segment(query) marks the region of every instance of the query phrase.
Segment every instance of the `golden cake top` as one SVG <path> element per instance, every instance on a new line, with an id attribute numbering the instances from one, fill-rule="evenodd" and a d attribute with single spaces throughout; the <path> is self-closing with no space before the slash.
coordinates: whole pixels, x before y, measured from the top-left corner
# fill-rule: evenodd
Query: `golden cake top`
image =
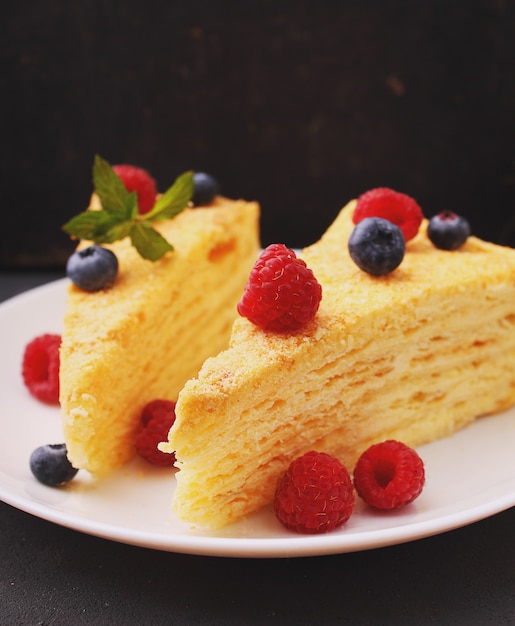
<path id="1" fill-rule="evenodd" d="M 173 219 L 161 221 L 155 224 L 155 229 L 169 240 L 175 242 L 175 249 L 157 261 L 151 262 L 141 257 L 128 238 L 102 246 L 115 252 L 120 266 L 115 284 L 110 288 L 91 293 L 80 289 L 71 282 L 68 287 L 69 293 L 66 315 L 66 326 L 73 329 L 75 341 L 89 345 L 91 337 L 107 337 L 111 329 L 130 323 L 136 309 L 139 316 L 145 316 L 145 311 L 163 301 L 163 290 L 172 291 L 185 282 L 195 265 L 207 260 L 215 262 L 236 247 L 235 238 L 249 222 L 255 223 L 253 237 L 257 240 L 259 204 L 240 200 L 232 200 L 219 196 L 208 207 L 186 208 Z M 90 208 L 94 209 L 99 207 L 98 196 L 93 194 Z M 82 241 L 79 248 L 89 247 L 90 242 Z"/>
<path id="2" fill-rule="evenodd" d="M 280 363 L 286 372 L 295 359 L 308 353 L 308 345 L 314 341 L 322 344 L 333 341 L 337 335 L 341 344 L 360 343 L 374 338 L 379 341 L 384 330 L 384 318 L 401 326 L 414 317 L 412 313 L 415 308 L 419 309 L 416 317 L 431 316 L 431 308 L 441 296 L 453 296 L 456 308 L 460 307 L 460 294 L 472 289 L 478 296 L 502 283 L 515 284 L 515 250 L 470 237 L 459 250 L 449 251 L 436 249 L 427 236 L 427 220 L 423 221 L 418 234 L 406 244 L 406 253 L 400 266 L 388 275 L 375 277 L 359 269 L 349 256 L 347 241 L 354 227 L 352 217 L 356 204 L 355 199 L 346 205 L 320 240 L 302 251 L 301 255 L 322 286 L 322 299 L 315 319 L 297 331 L 281 333 L 263 330 L 241 316 L 234 322 L 231 340 L 231 349 L 205 362 L 197 380 L 189 381 L 186 386 L 192 389 L 200 384 L 205 391 L 211 386 L 212 394 L 230 392 L 237 384 L 237 379 L 255 371 L 257 377 L 264 375 L 262 370 Z M 385 310 L 396 310 L 396 315 L 382 316 Z M 366 312 L 366 327 L 363 327 L 363 312 Z"/>
<path id="3" fill-rule="evenodd" d="M 438 249 L 432 244 L 427 235 L 428 221 L 424 219 L 417 235 L 406 243 L 406 252 L 399 268 L 384 276 L 373 276 L 358 268 L 349 255 L 347 243 L 354 227 L 352 217 L 358 201 L 353 200 L 344 207 L 334 222 L 318 242 L 302 251 L 301 255 L 323 286 L 323 296 L 321 308 L 342 315 L 348 319 L 366 309 L 379 309 L 390 304 L 399 305 L 408 300 L 415 303 L 429 292 L 446 290 L 458 294 L 473 282 L 482 281 L 485 287 L 500 280 L 515 280 L 515 250 L 483 241 L 472 236 L 457 250 L 449 251 Z"/>

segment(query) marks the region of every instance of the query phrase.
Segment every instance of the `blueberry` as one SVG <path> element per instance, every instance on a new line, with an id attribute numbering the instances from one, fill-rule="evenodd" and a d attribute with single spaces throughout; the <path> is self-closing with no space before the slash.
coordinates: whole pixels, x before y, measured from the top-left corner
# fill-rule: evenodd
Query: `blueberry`
<path id="1" fill-rule="evenodd" d="M 95 245 L 89 247 L 75 252 L 69 258 L 66 267 L 66 271 L 67 275 L 77 287 L 86 291 L 92 292 L 101 290 L 110 286 L 114 283 L 118 270 L 118 260 L 114 253 L 106 248 Z"/>
<path id="2" fill-rule="evenodd" d="M 48 486 L 57 486 L 72 480 L 79 470 L 73 467 L 67 457 L 67 451 L 65 443 L 62 444 L 51 444 L 40 446 L 33 451 L 30 457 L 30 468 L 33 474 L 38 481 Z"/>
<path id="3" fill-rule="evenodd" d="M 458 215 L 451 211 L 444 211 L 431 218 L 428 225 L 427 234 L 430 240 L 436 248 L 450 251 L 455 250 L 462 246 L 470 234 L 470 226 L 468 221 L 463 217 Z"/>
<path id="4" fill-rule="evenodd" d="M 366 272 L 375 276 L 381 276 L 389 273 L 396 269 L 403 260 L 405 252 L 405 240 L 401 230 L 398 226 L 382 218 L 372 217 L 361 220 L 354 228 L 348 242 L 349 254 L 358 267 Z"/>
<path id="5" fill-rule="evenodd" d="M 192 201 L 194 205 L 205 205 L 211 203 L 215 196 L 220 193 L 220 186 L 217 180 L 209 174 L 202 172 L 195 172 L 193 176 L 193 194 Z"/>

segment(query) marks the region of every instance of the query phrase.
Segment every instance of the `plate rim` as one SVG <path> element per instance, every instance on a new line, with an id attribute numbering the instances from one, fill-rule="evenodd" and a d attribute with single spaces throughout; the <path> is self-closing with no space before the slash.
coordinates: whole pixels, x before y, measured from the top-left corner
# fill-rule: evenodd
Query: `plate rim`
<path id="1" fill-rule="evenodd" d="M 202 556 L 242 558 L 282 558 L 324 556 L 372 550 L 406 543 L 427 538 L 467 526 L 508 510 L 514 506 L 513 498 L 505 496 L 486 504 L 481 504 L 462 512 L 455 512 L 440 518 L 421 521 L 416 523 L 349 535 L 350 539 L 346 541 L 344 532 L 319 535 L 282 536 L 266 538 L 233 537 L 193 535 L 170 535 L 119 527 L 103 522 L 86 522 L 69 513 L 63 513 L 28 499 L 13 497 L 0 485 L 0 500 L 16 509 L 48 522 L 95 537 L 124 544 L 166 552 L 174 552 Z"/>

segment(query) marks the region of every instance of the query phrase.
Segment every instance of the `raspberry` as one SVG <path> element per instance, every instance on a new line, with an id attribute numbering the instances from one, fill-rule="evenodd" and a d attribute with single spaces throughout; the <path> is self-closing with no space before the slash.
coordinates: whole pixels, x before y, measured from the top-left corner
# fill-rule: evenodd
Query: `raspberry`
<path id="1" fill-rule="evenodd" d="M 160 466 L 172 466 L 175 462 L 175 455 L 162 452 L 156 447 L 159 443 L 167 440 L 169 431 L 175 420 L 175 403 L 167 400 L 157 399 L 147 404 L 144 408 L 141 415 L 141 420 L 142 428 L 136 437 L 135 444 L 137 452 L 145 459 L 152 464 Z"/>
<path id="2" fill-rule="evenodd" d="M 375 508 L 385 510 L 395 509 L 410 503 L 418 497 L 422 490 L 425 480 L 424 464 L 416 451 L 401 442 L 392 440 L 387 441 L 370 446 L 359 458 L 354 471 L 354 483 L 357 493 L 366 503 Z"/>
<path id="3" fill-rule="evenodd" d="M 346 522 L 352 513 L 354 506 L 354 494 L 352 482 L 346 468 L 335 458 L 323 452 L 310 451 L 292 462 L 278 484 L 274 499 L 274 510 L 279 521 L 288 529 L 305 534 L 319 534 L 329 532 Z"/>
<path id="4" fill-rule="evenodd" d="M 136 191 L 138 198 L 138 213 L 143 214 L 149 212 L 153 207 L 155 203 L 157 194 L 156 183 L 146 170 L 130 165 L 123 164 L 121 165 L 114 165 L 113 169 L 120 178 L 129 192 Z"/>
<path id="5" fill-rule="evenodd" d="M 244 293 L 237 307 L 239 314 L 264 330 L 283 331 L 296 330 L 313 319 L 318 309 L 322 295 L 322 288 L 304 261 L 298 258 L 294 252 L 282 244 L 272 244 L 262 252 L 251 271 Z"/>
<path id="6" fill-rule="evenodd" d="M 59 404 L 59 369 L 60 363 L 59 350 L 62 336 L 54 334 L 44 334 L 35 338 L 26 345 L 22 362 L 22 374 L 24 382 L 30 393 L 39 400 L 51 404 Z"/>
<path id="7" fill-rule="evenodd" d="M 422 210 L 415 200 L 407 195 L 388 188 L 376 188 L 366 192 L 359 197 L 357 203 L 353 216 L 353 223 L 357 224 L 366 217 L 379 217 L 387 220 L 399 226 L 407 242 L 417 234 L 423 218 Z"/>

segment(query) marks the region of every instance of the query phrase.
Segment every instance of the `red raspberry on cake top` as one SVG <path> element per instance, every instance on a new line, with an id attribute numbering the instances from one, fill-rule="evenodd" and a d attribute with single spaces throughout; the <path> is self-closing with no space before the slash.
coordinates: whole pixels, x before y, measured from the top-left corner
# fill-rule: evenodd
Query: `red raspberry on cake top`
<path id="1" fill-rule="evenodd" d="M 423 219 L 422 209 L 414 199 L 404 193 L 398 192 L 386 187 L 380 187 L 368 191 L 362 194 L 358 199 L 356 207 L 353 216 L 353 223 L 357 224 L 364 219 L 368 217 L 377 217 L 385 219 L 397 225 L 401 230 L 406 241 L 408 241 L 416 236 Z"/>
<path id="2" fill-rule="evenodd" d="M 153 207 L 156 201 L 157 190 L 155 181 L 146 170 L 132 165 L 124 164 L 114 165 L 113 169 L 120 178 L 129 192 L 136 191 L 138 199 L 138 213 L 143 214 L 148 213 Z"/>
<path id="3" fill-rule="evenodd" d="M 318 309 L 322 296 L 322 288 L 305 262 L 297 257 L 294 251 L 281 244 L 272 244 L 262 252 L 251 271 L 242 298 L 237 306 L 239 314 L 264 330 L 279 331 L 297 330 L 313 319 Z"/>

